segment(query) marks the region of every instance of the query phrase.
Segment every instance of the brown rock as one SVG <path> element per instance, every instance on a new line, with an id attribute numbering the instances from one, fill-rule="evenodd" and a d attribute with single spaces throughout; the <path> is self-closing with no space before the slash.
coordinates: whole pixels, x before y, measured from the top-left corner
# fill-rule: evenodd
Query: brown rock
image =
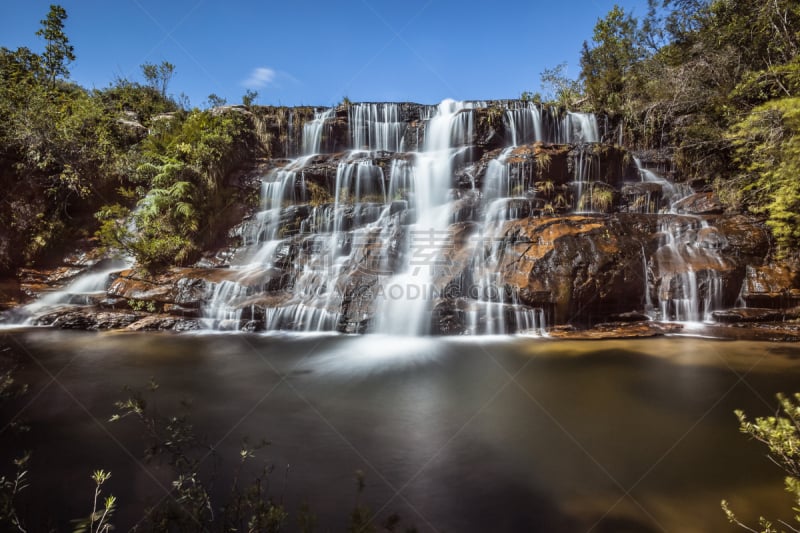
<path id="1" fill-rule="evenodd" d="M 685 214 L 693 214 L 697 215 L 712 214 L 721 214 L 724 210 L 723 206 L 716 195 L 712 192 L 702 192 L 693 194 L 682 199 L 675 203 L 673 207 L 678 213 Z"/>

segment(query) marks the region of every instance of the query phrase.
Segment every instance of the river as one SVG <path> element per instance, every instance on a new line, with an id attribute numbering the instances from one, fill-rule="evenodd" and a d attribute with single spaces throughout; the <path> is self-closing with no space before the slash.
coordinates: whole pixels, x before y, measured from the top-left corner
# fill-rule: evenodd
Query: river
<path id="1" fill-rule="evenodd" d="M 740 434 L 733 410 L 738 407 L 755 416 L 774 413 L 774 393 L 800 391 L 800 345 L 678 337 L 635 340 L 557 341 L 519 337 L 455 338 L 317 335 L 311 336 L 222 334 L 180 335 L 69 332 L 43 329 L 1 332 L 2 345 L 22 360 L 16 379 L 31 386 L 27 394 L 2 406 L 1 468 L 24 449 L 32 450 L 31 483 L 20 503 L 36 531 L 49 524 L 67 528 L 71 519 L 89 514 L 93 487 L 89 474 L 100 467 L 113 473 L 105 488 L 118 497 L 117 528 L 125 531 L 137 522 L 146 503 L 160 499 L 171 478 L 167 467 L 141 462 L 145 443 L 135 420 L 109 421 L 125 386 L 144 387 L 151 378 L 160 385 L 151 398 L 161 412 L 178 412 L 184 400 L 197 433 L 216 446 L 220 487 L 227 485 L 244 436 L 271 442 L 250 463 L 255 469 L 263 460 L 275 466 L 269 490 L 294 514 L 303 501 L 316 513 L 321 530 L 343 531 L 357 500 L 384 518 L 394 512 L 421 531 L 659 532 L 715 532 L 732 530 L 718 504 L 725 497 L 739 514 L 752 521 L 759 513 L 790 518 L 790 498 L 782 491 L 782 473 L 765 458 L 765 449 Z M 30 432 L 15 437 L 4 427 L 14 416 L 30 425 Z M 366 487 L 358 497 L 354 472 L 363 471 Z"/>

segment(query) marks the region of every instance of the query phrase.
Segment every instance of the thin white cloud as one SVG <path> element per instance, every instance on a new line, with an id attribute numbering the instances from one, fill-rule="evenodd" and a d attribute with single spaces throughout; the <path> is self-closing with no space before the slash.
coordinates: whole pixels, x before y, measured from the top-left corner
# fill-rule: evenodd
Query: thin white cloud
<path id="1" fill-rule="evenodd" d="M 242 85 L 248 88 L 263 88 L 273 84 L 277 74 L 275 70 L 267 67 L 258 67 L 253 69 L 248 78 L 242 82 Z"/>
<path id="2" fill-rule="evenodd" d="M 242 86 L 249 89 L 262 89 L 268 87 L 281 88 L 282 84 L 297 85 L 302 85 L 302 82 L 287 72 L 277 70 L 267 67 L 256 67 L 251 72 L 248 78 L 241 82 Z"/>

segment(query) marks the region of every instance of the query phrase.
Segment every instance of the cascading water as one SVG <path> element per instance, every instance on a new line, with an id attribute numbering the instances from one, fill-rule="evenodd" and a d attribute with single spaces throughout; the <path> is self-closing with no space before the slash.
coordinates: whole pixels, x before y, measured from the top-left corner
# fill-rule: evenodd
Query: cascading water
<path id="1" fill-rule="evenodd" d="M 655 255 L 655 262 L 658 270 L 660 282 L 656 288 L 659 305 L 660 319 L 682 322 L 707 322 L 712 320 L 712 311 L 722 308 L 723 282 L 718 270 L 726 265 L 716 251 L 700 245 L 698 234 L 704 230 L 710 229 L 706 222 L 696 217 L 667 218 L 661 223 L 660 230 L 662 241 Z"/>
<path id="2" fill-rule="evenodd" d="M 341 330 L 345 308 L 351 321 L 357 307 L 374 332 L 417 336 L 429 331 L 432 306 L 440 295 L 442 272 L 449 268 L 444 256 L 452 245 L 450 192 L 454 185 L 454 171 L 473 161 L 477 111 L 497 104 L 446 100 L 437 105 L 418 108 L 422 127 L 416 128 L 418 152 L 404 152 L 408 123 L 401 104 L 365 103 L 348 105 L 348 129 L 353 152 L 325 156 L 325 161 L 336 161 L 335 169 L 320 177 L 318 153 L 326 151 L 336 110 L 316 110 L 314 118 L 303 125 L 303 156 L 269 173 L 262 181 L 262 208 L 242 230 L 243 246 L 237 253 L 224 280 L 209 284 L 205 313 L 211 327 L 231 327 L 248 320 L 262 320 L 264 328 L 309 331 Z M 597 124 L 594 115 L 562 112 L 530 103 L 515 103 L 503 108 L 503 120 L 510 133 L 510 146 L 497 160 L 491 161 L 481 193 L 484 217 L 476 233 L 472 275 L 477 296 L 471 300 L 470 320 L 488 325 L 470 328 L 472 333 L 545 332 L 544 311 L 521 304 L 518 295 L 502 286 L 498 268 L 503 255 L 502 234 L 506 220 L 528 216 L 541 209 L 535 198 L 535 165 L 529 162 L 508 164 L 506 158 L 514 146 L 537 141 L 590 143 L 597 141 Z M 374 300 L 355 301 L 349 290 L 353 278 L 369 285 L 375 294 Z M 590 181 L 591 164 L 579 165 L 578 182 Z M 332 190 L 328 198 L 319 190 Z"/>
<path id="3" fill-rule="evenodd" d="M 531 102 L 510 102 L 504 112 L 504 120 L 510 139 L 511 145 L 516 146 L 536 142 L 571 144 L 596 143 L 600 141 L 599 128 L 596 117 L 593 113 L 562 112 L 552 107 L 547 107 Z"/>
<path id="4" fill-rule="evenodd" d="M 262 182 L 262 210 L 240 229 L 243 242 L 223 279 L 209 284 L 205 314 L 211 326 L 227 328 L 257 320 L 267 330 L 330 331 L 370 331 L 407 336 L 429 333 L 434 306 L 449 298 L 441 293 L 448 280 L 449 252 L 455 248 L 452 222 L 468 215 L 453 210 L 454 195 L 465 194 L 456 174 L 474 166 L 484 151 L 476 146 L 486 116 L 494 116 L 499 105 L 507 148 L 489 158 L 481 183 L 471 176 L 473 207 L 468 207 L 473 226 L 464 253 L 472 254 L 460 283 L 471 283 L 459 298 L 467 334 L 546 333 L 545 310 L 522 302 L 516 288 L 503 281 L 508 221 L 551 213 L 554 209 L 592 211 L 599 163 L 591 145 L 599 140 L 597 121 L 592 114 L 572 113 L 531 103 L 443 102 L 436 106 L 408 107 L 404 104 L 354 103 L 346 108 L 351 152 L 320 155 L 343 138 L 341 115 L 333 109 L 316 110 L 314 118 L 302 125 L 303 156 L 267 173 Z M 571 181 L 552 181 L 547 176 L 547 160 L 539 161 L 535 142 L 578 144 L 570 154 Z M 406 141 L 418 151 L 406 152 Z"/>
<path id="5" fill-rule="evenodd" d="M 589 113 L 568 112 L 563 119 L 562 131 L 564 132 L 564 137 L 561 142 L 572 144 L 581 143 L 595 143 L 599 142 L 599 128 L 595 114 Z"/>
<path id="6" fill-rule="evenodd" d="M 722 308 L 724 286 L 720 271 L 724 269 L 725 263 L 714 245 L 716 241 L 716 230 L 708 225 L 707 221 L 698 216 L 675 214 L 674 204 L 694 192 L 687 184 L 674 184 L 643 166 L 638 158 L 634 158 L 642 182 L 659 186 L 659 198 L 666 201 L 669 207 L 661 210 L 671 214 L 656 214 L 661 217 L 659 225 L 660 242 L 653 259 L 655 269 L 654 290 L 658 300 L 657 308 L 652 302 L 646 255 L 642 249 L 645 265 L 645 291 L 646 297 L 645 310 L 651 317 L 666 321 L 693 323 L 713 321 L 712 312 Z M 654 213 L 652 209 L 646 208 L 643 213 Z"/>
<path id="7" fill-rule="evenodd" d="M 489 163 L 484 180 L 483 195 L 485 213 L 480 232 L 475 241 L 475 250 L 470 268 L 471 284 L 467 291 L 468 296 L 473 300 L 467 313 L 468 330 L 473 334 L 486 334 L 493 335 L 520 332 L 539 335 L 546 335 L 545 310 L 520 304 L 518 293 L 504 286 L 501 268 L 506 245 L 504 237 L 506 221 L 531 215 L 533 199 L 521 196 L 514 196 L 512 191 L 524 189 L 526 184 L 533 182 L 533 176 L 522 173 L 512 176 L 506 159 L 514 147 L 503 150 L 499 157 Z"/>
<path id="8" fill-rule="evenodd" d="M 545 140 L 544 139 L 542 120 L 542 111 L 540 106 L 532 102 L 521 102 L 515 104 L 505 111 L 505 119 L 510 133 L 512 146 Z"/>
<path id="9" fill-rule="evenodd" d="M 54 308 L 65 306 L 87 305 L 92 304 L 94 300 L 103 298 L 111 280 L 111 276 L 129 267 L 134 262 L 130 259 L 122 259 L 103 263 L 103 268 L 94 268 L 79 275 L 64 287 L 60 289 L 42 295 L 38 300 L 23 307 L 20 314 L 23 318 L 22 323 L 31 324 L 35 319 L 33 317 Z"/>
<path id="10" fill-rule="evenodd" d="M 353 149 L 366 149 L 382 151 L 403 152 L 406 123 L 401 120 L 401 105 L 394 103 L 357 103 L 349 105 L 348 114 Z"/>
<path id="11" fill-rule="evenodd" d="M 315 112 L 314 119 L 304 124 L 303 135 L 303 154 L 308 155 L 319 153 L 321 152 L 324 129 L 327 121 L 332 118 L 335 112 L 335 108 L 331 108 Z"/>
<path id="12" fill-rule="evenodd" d="M 447 195 L 452 185 L 453 160 L 458 158 L 464 149 L 451 146 L 465 143 L 472 135 L 473 122 L 471 113 L 461 113 L 469 107 L 467 103 L 445 100 L 439 105 L 437 113 L 427 121 L 425 136 L 425 150 L 415 154 L 411 180 L 403 179 L 411 186 L 412 206 L 416 214 L 416 222 L 409 228 L 404 253 L 406 260 L 399 273 L 386 280 L 382 297 L 378 302 L 379 307 L 375 331 L 390 334 L 410 335 L 425 334 L 428 328 L 428 311 L 434 290 L 434 279 L 440 251 L 449 241 L 448 229 L 450 218 L 450 207 L 447 201 Z"/>
<path id="13" fill-rule="evenodd" d="M 678 201 L 694 192 L 688 184 L 684 183 L 673 183 L 651 170 L 644 167 L 639 158 L 633 157 L 642 182 L 658 185 L 660 188 L 662 198 L 666 201 L 666 205 L 670 207 Z"/>

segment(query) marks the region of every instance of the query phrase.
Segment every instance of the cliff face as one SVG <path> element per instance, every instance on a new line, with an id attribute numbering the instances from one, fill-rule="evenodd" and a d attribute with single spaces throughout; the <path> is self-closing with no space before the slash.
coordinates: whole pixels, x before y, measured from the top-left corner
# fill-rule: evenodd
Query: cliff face
<path id="1" fill-rule="evenodd" d="M 95 319 L 72 308 L 39 313 L 38 322 L 73 327 L 191 328 L 320 330 L 414 334 L 544 333 L 560 325 L 586 326 L 615 320 L 712 321 L 725 309 L 739 307 L 789 308 L 800 303 L 797 271 L 790 265 L 770 264 L 771 241 L 760 220 L 741 214 L 726 214 L 713 195 L 664 178 L 670 169 L 640 161 L 623 147 L 602 143 L 607 133 L 595 116 L 544 108 L 525 102 L 445 102 L 436 107 L 413 104 L 354 104 L 333 109 L 258 108 L 252 111 L 254 133 L 259 142 L 250 171 L 229 176 L 229 184 L 251 190 L 259 205 L 230 230 L 227 246 L 209 251 L 194 269 L 172 269 L 155 277 L 129 270 L 110 272 L 92 304 L 107 310 L 135 307 L 116 323 L 105 316 Z"/>

